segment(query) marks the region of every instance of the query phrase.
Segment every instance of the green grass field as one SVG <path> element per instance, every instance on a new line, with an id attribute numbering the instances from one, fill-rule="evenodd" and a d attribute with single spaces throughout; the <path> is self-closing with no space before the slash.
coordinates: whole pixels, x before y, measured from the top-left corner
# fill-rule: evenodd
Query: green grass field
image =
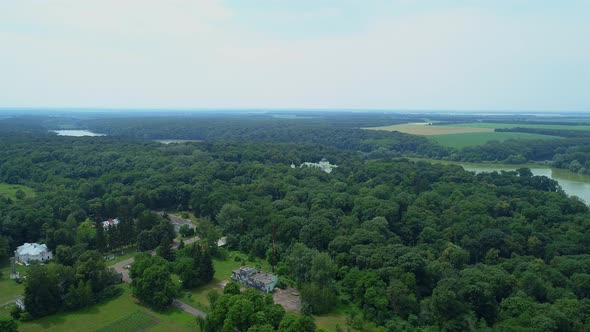
<path id="1" fill-rule="evenodd" d="M 480 128 L 487 128 L 491 129 L 502 128 L 502 129 L 509 128 L 513 128 L 517 127 L 524 128 L 550 129 L 563 130 L 573 130 L 590 131 L 590 126 L 564 125 L 557 125 L 549 124 L 545 125 L 541 124 L 524 124 L 512 123 L 514 124 L 506 123 L 463 123 L 461 124 L 452 124 L 448 126 L 457 127 Z M 442 125 L 441 127 L 447 126 L 447 125 Z"/>
<path id="2" fill-rule="evenodd" d="M 10 280 L 10 266 L 7 260 L 1 264 L 0 271 L 0 317 L 5 317 L 9 315 L 9 307 L 14 304 L 14 299 L 20 296 L 24 293 L 24 288 L 23 284 L 17 284 L 14 280 Z M 18 272 L 20 272 L 22 276 L 26 270 L 26 267 L 19 265 L 16 266 Z"/>
<path id="3" fill-rule="evenodd" d="M 8 184 L 4 183 L 0 183 L 0 197 L 4 196 L 14 200 L 16 199 L 16 194 L 18 190 L 20 190 L 25 193 L 26 196 L 34 196 L 35 194 L 34 190 L 28 187 L 20 185 Z"/>
<path id="4" fill-rule="evenodd" d="M 173 308 L 161 313 L 152 310 L 139 304 L 132 296 L 129 285 L 125 284 L 120 286 L 124 291 L 122 295 L 109 301 L 73 312 L 60 313 L 29 322 L 19 324 L 19 332 L 38 331 L 53 331 L 57 332 L 78 331 L 127 331 L 131 332 L 140 331 L 167 331 L 198 331 L 195 317 L 179 309 Z"/>
<path id="5" fill-rule="evenodd" d="M 335 312 L 319 316 L 314 316 L 316 324 L 316 326 L 321 327 L 329 331 L 336 331 L 338 326 L 344 331 L 348 329 L 347 322 L 347 318 L 346 314 L 339 312 Z"/>
<path id="6" fill-rule="evenodd" d="M 510 139 L 561 139 L 555 136 L 554 136 L 514 132 L 486 132 L 482 133 L 466 133 L 458 134 L 434 135 L 429 137 L 441 145 L 456 148 L 461 148 L 469 146 L 475 146 L 484 144 L 489 141 L 504 141 Z"/>
<path id="7" fill-rule="evenodd" d="M 151 327 L 156 325 L 159 323 L 159 319 L 148 313 L 144 311 L 138 311 L 127 316 L 114 322 L 95 331 L 98 332 L 107 332 L 130 331 L 128 332 L 144 331 Z"/>

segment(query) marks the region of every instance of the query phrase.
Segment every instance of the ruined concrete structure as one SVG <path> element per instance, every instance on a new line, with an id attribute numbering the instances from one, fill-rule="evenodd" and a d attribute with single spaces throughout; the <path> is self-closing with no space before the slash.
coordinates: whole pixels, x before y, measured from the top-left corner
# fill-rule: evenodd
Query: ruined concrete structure
<path id="1" fill-rule="evenodd" d="M 278 276 L 268 273 L 263 272 L 251 267 L 243 266 L 238 269 L 232 271 L 231 279 L 246 286 L 262 291 L 266 293 L 271 293 L 278 282 Z"/>

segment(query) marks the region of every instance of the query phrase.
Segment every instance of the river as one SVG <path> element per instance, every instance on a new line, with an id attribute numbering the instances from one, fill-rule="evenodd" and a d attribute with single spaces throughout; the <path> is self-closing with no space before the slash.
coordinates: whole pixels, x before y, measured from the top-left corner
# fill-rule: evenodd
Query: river
<path id="1" fill-rule="evenodd" d="M 477 172 L 488 172 L 505 170 L 506 171 L 511 171 L 521 167 L 529 167 L 534 175 L 545 176 L 550 178 L 556 180 L 568 196 L 569 195 L 574 195 L 584 200 L 588 205 L 590 202 L 590 176 L 571 172 L 567 170 L 531 165 L 506 165 L 484 164 L 478 164 L 468 163 L 470 164 L 459 163 L 465 170 Z"/>
<path id="2" fill-rule="evenodd" d="M 416 158 L 410 158 L 416 161 L 425 161 L 433 163 L 452 164 L 461 165 L 465 170 L 478 173 L 482 172 L 505 171 L 513 171 L 519 168 L 525 167 L 530 169 L 534 175 L 545 176 L 557 181 L 567 195 L 573 195 L 583 199 L 586 204 L 590 204 L 590 175 L 584 175 L 568 171 L 563 169 L 551 168 L 547 166 L 532 164 L 504 164 L 482 163 L 471 163 L 444 161 L 440 160 Z"/>

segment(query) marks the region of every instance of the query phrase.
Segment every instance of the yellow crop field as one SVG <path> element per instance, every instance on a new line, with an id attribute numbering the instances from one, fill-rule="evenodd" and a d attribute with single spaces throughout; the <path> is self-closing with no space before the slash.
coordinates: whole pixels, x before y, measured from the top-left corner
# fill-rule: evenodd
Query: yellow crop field
<path id="1" fill-rule="evenodd" d="M 409 134 L 430 136 L 431 135 L 462 134 L 463 133 L 471 133 L 494 132 L 493 128 L 462 127 L 457 126 L 437 125 L 431 125 L 427 123 L 407 123 L 409 124 L 392 125 L 388 126 L 374 127 L 362 128 L 364 129 L 373 130 L 396 131 Z"/>

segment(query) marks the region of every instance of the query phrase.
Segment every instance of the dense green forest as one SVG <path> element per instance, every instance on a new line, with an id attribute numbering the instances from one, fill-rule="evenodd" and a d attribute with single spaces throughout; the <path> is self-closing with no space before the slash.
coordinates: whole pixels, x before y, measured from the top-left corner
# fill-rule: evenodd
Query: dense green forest
<path id="1" fill-rule="evenodd" d="M 81 125 L 101 133 L 123 137 L 158 139 L 185 139 L 215 141 L 248 142 L 294 142 L 319 144 L 366 153 L 368 158 L 378 158 L 408 156 L 414 156 L 472 162 L 495 162 L 515 164 L 530 162 L 543 162 L 578 173 L 590 174 L 590 154 L 585 146 L 590 145 L 590 132 L 582 130 L 550 129 L 517 127 L 521 125 L 556 125 L 579 126 L 588 125 L 588 122 L 528 118 L 519 116 L 500 115 L 490 116 L 430 114 L 421 116 L 400 114 L 311 113 L 299 118 L 274 118 L 268 115 L 258 115 L 247 117 L 238 115 L 183 117 L 154 117 L 144 118 L 132 117 L 112 119 L 100 119 L 84 121 Z M 456 149 L 441 146 L 425 137 L 394 132 L 362 130 L 363 127 L 398 124 L 412 122 L 422 122 L 435 120 L 437 125 L 477 122 L 510 123 L 515 128 L 499 128 L 494 130 L 500 132 L 518 132 L 549 135 L 557 138 L 550 140 L 520 140 L 514 139 L 502 142 L 492 141 L 482 145 Z"/>
<path id="2" fill-rule="evenodd" d="M 231 142 L 273 142 L 318 144 L 335 147 L 341 149 L 370 153 L 373 157 L 398 156 L 405 154 L 435 157 L 442 157 L 448 155 L 449 151 L 426 138 L 397 132 L 371 131 L 360 129 L 361 127 L 382 124 L 400 124 L 416 118 L 397 118 L 379 115 L 365 116 L 347 114 L 338 116 L 329 116 L 322 118 L 309 117 L 288 119 L 263 116 L 190 117 L 142 118 L 102 119 L 86 122 L 87 126 L 94 131 L 120 137 L 159 139 L 182 139 Z"/>
<path id="3" fill-rule="evenodd" d="M 213 250 L 212 246 L 190 247 L 172 257 L 166 247 L 170 244 L 169 226 L 154 210 L 192 211 L 204 221 L 201 231 L 212 244 L 221 235 L 227 236 L 228 247 L 272 261 L 272 234 L 275 227 L 277 271 L 283 283 L 300 288 L 306 314 L 325 313 L 340 305 L 350 312 L 355 328 L 371 321 L 375 330 L 398 331 L 402 330 L 461 331 L 576 331 L 590 329 L 590 216 L 587 205 L 564 195 L 554 180 L 532 175 L 529 170 L 474 175 L 455 165 L 437 165 L 394 158 L 406 152 L 444 154 L 444 150 L 421 138 L 397 133 L 357 137 L 350 128 L 310 128 L 301 141 L 293 140 L 287 126 L 259 132 L 255 121 L 242 132 L 229 142 L 212 141 L 165 145 L 143 139 L 143 135 L 95 137 L 60 137 L 28 127 L 10 127 L 0 132 L 0 182 L 25 185 L 37 194 L 0 199 L 0 255 L 5 256 L 23 242 L 43 242 L 56 252 L 56 263 L 32 269 L 51 281 L 51 311 L 23 313 L 34 317 L 93 304 L 113 295 L 110 277 L 97 258 L 101 252 L 135 242 L 146 250 L 158 247 L 159 258 L 135 269 L 134 294 L 140 298 L 146 289 L 162 288 L 157 298 L 145 298 L 144 302 L 155 307 L 165 306 L 177 290 L 167 282 L 172 272 L 182 273 L 182 266 L 196 267 Z M 257 330 L 295 330 L 314 322 L 288 315 L 281 320 L 230 320 L 227 315 L 243 306 L 265 313 L 266 306 L 252 295 L 229 294 L 219 299 L 218 320 L 202 324 L 218 324 L 228 318 L 227 329 Z M 291 168 L 289 164 L 320 160 L 323 156 L 339 166 L 330 174 L 307 168 Z M 122 218 L 120 228 L 104 230 L 95 222 L 112 217 Z M 206 282 L 212 273 L 206 263 L 193 280 L 196 285 Z M 375 141 L 364 153 L 358 142 Z M 277 139 L 278 143 L 258 142 L 257 135 L 269 135 L 260 141 Z M 372 158 L 381 146 L 386 153 L 380 159 Z M 39 297 L 31 280 L 26 289 Z M 149 271 L 155 279 L 144 277 Z"/>

